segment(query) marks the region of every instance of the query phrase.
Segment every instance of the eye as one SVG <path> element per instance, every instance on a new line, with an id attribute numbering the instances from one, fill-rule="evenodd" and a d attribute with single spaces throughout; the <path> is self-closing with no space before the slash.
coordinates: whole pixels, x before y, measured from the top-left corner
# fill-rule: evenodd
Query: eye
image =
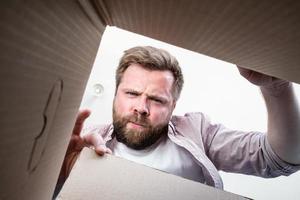
<path id="1" fill-rule="evenodd" d="M 133 96 L 138 96 L 138 93 L 133 91 L 128 91 L 124 93 L 128 94 L 126 95 Z"/>
<path id="2" fill-rule="evenodd" d="M 160 99 L 156 98 L 152 98 L 151 100 L 157 103 L 161 104 L 165 103 Z"/>

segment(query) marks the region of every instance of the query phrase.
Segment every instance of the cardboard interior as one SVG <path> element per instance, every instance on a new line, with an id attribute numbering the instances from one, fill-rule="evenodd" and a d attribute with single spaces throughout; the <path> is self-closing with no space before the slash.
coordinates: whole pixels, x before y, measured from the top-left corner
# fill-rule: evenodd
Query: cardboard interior
<path id="1" fill-rule="evenodd" d="M 0 11 L 0 67 L 1 115 L 0 126 L 1 130 L 0 153 L 0 199 L 29 199 L 34 200 L 51 199 L 77 112 L 92 65 L 106 24 L 116 26 L 182 47 L 284 79 L 300 83 L 300 59 L 298 55 L 300 51 L 299 39 L 300 3 L 296 1 L 278 1 L 274 2 L 264 1 L 220 1 L 212 3 L 211 1 L 157 0 L 149 1 L 143 0 L 135 1 L 131 0 L 49 1 L 27 1 L 15 0 L 1 2 Z M 181 187 L 185 184 L 183 180 L 168 176 Z M 120 160 L 112 158 L 108 165 L 119 165 Z M 166 177 L 160 173 L 156 177 Z M 156 173 L 147 169 L 149 174 Z M 221 191 L 216 193 L 221 196 Z"/>
<path id="2" fill-rule="evenodd" d="M 92 149 L 84 149 L 72 170 L 70 177 L 69 177 L 57 199 L 62 200 L 69 199 L 76 200 L 87 199 L 94 200 L 98 199 L 109 200 L 117 200 L 121 199 L 126 200 L 137 200 L 141 199 L 146 200 L 165 200 L 167 199 L 180 200 L 184 199 L 195 200 L 203 199 L 208 200 L 245 200 L 246 198 L 227 192 L 193 181 L 162 172 L 121 158 L 110 155 L 106 155 L 103 157 L 98 156 Z"/>
<path id="3" fill-rule="evenodd" d="M 0 8 L 0 78 L 1 82 L 0 86 L 1 96 L 0 101 L 1 107 L 0 111 L 1 115 L 0 125 L 1 129 L 0 154 L 0 200 L 25 199 L 36 200 L 51 199 L 78 109 L 80 104 L 87 80 L 89 76 L 105 25 L 95 27 L 78 2 L 74 1 L 2 1 Z"/>
<path id="4" fill-rule="evenodd" d="M 300 50 L 300 1 L 242 1 L 238 0 L 224 1 L 192 0 L 166 0 L 162 1 L 158 0 L 138 0 L 140 1 L 130 0 L 125 1 L 119 0 L 95 0 L 96 7 L 98 8 L 99 13 L 108 25 L 115 26 L 156 39 L 203 54 L 261 72 L 267 74 L 295 82 L 300 83 L 300 58 L 299 54 Z"/>

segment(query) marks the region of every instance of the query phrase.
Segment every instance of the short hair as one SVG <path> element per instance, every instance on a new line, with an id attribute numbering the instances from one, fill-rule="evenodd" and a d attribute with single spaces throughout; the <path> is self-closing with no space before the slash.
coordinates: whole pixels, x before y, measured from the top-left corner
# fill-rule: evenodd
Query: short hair
<path id="1" fill-rule="evenodd" d="M 124 55 L 121 58 L 118 66 L 116 72 L 116 92 L 121 81 L 124 73 L 128 67 L 132 64 L 140 64 L 143 68 L 151 70 L 167 71 L 171 72 L 174 78 L 173 86 L 172 91 L 173 98 L 177 101 L 179 98 L 183 85 L 184 81 L 182 72 L 178 62 L 176 58 L 166 51 L 162 49 L 160 49 L 150 46 L 137 46 L 124 51 Z"/>

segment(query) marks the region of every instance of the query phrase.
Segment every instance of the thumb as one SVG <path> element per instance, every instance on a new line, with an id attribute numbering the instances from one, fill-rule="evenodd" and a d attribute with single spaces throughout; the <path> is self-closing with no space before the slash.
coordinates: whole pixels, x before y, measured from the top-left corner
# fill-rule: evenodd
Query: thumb
<path id="1" fill-rule="evenodd" d="M 84 136 L 83 135 L 83 139 L 86 147 L 93 148 L 98 155 L 102 156 L 106 153 L 112 154 L 112 151 L 108 148 L 107 148 L 103 139 L 101 135 L 99 134 L 91 133 L 93 134 L 88 134 Z"/>

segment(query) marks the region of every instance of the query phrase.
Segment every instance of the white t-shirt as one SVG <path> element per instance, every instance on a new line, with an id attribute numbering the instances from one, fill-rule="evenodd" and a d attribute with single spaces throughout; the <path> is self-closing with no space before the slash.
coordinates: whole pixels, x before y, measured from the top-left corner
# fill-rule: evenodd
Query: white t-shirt
<path id="1" fill-rule="evenodd" d="M 201 168 L 194 160 L 193 156 L 185 149 L 173 143 L 167 136 L 163 136 L 165 137 L 160 138 L 156 143 L 145 149 L 141 150 L 135 150 L 128 147 L 124 144 L 119 142 L 114 138 L 107 146 L 113 151 L 113 155 L 124 158 L 131 161 L 151 167 L 159 170 L 186 178 L 192 180 L 199 182 L 204 183 L 204 177 Z"/>

